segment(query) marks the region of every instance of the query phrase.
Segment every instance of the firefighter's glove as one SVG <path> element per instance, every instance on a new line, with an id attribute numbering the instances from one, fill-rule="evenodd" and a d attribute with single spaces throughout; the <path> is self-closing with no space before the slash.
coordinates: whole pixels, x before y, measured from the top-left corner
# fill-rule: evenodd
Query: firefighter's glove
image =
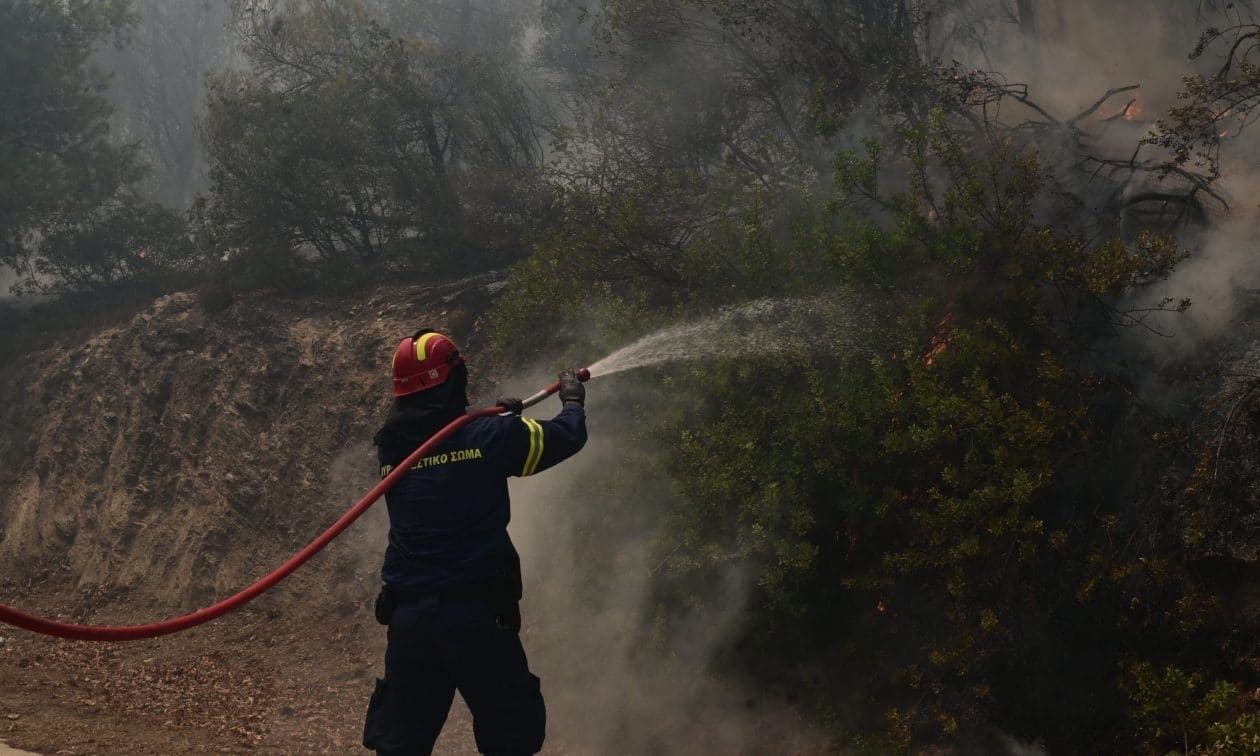
<path id="1" fill-rule="evenodd" d="M 558 397 L 563 402 L 575 402 L 584 406 L 585 394 L 585 386 L 577 379 L 575 370 L 567 370 L 559 374 L 559 384 Z"/>
<path id="2" fill-rule="evenodd" d="M 524 406 L 521 399 L 512 397 L 501 397 L 495 400 L 496 405 L 502 407 L 508 414 L 518 415 L 523 412 Z"/>

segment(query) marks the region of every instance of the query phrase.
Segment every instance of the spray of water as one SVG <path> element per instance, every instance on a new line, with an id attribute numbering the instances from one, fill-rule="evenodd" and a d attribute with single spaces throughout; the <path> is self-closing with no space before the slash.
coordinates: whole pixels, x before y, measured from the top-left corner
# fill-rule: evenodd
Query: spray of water
<path id="1" fill-rule="evenodd" d="M 722 309 L 708 317 L 667 327 L 624 346 L 589 367 L 592 376 L 605 376 L 624 371 L 682 360 L 745 353 L 765 353 L 800 347 L 854 347 L 860 340 L 855 338 L 857 317 L 850 311 L 839 312 L 835 298 L 808 299 L 763 299 Z"/>

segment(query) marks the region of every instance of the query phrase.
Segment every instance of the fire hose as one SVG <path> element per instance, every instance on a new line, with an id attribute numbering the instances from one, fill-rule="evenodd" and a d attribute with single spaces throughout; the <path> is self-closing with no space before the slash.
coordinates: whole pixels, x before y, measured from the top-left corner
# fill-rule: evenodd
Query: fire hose
<path id="1" fill-rule="evenodd" d="M 120 641 L 146 639 L 174 633 L 208 622 L 236 609 L 273 587 L 296 570 L 343 532 L 378 499 L 389 490 L 435 447 L 473 419 L 501 414 L 505 407 L 496 406 L 471 411 L 450 422 L 414 451 L 324 532 L 272 572 L 239 592 L 212 605 L 188 614 L 149 624 L 126 626 L 90 626 L 57 621 L 29 614 L 0 603 L 0 621 L 30 631 L 61 638 L 90 641 Z M 522 401 L 522 407 L 533 406 L 557 391 L 560 385 L 557 381 Z M 584 368 L 576 372 L 578 379 L 584 382 L 590 379 L 590 371 Z"/>

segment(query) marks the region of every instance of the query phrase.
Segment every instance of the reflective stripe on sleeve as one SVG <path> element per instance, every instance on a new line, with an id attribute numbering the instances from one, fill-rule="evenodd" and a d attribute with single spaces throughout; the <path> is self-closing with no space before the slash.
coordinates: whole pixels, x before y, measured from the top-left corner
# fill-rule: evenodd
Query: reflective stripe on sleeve
<path id="1" fill-rule="evenodd" d="M 530 434 L 529 450 L 521 475 L 526 476 L 534 474 L 541 458 L 543 450 L 543 430 L 540 424 L 531 418 L 521 417 L 528 429 Z"/>

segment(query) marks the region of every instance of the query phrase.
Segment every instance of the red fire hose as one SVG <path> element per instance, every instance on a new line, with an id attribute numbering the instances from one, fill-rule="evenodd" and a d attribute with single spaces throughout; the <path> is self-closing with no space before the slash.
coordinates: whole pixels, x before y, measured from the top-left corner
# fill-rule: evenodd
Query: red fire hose
<path id="1" fill-rule="evenodd" d="M 67 639 L 94 641 L 119 641 L 145 639 L 178 632 L 215 619 L 249 602 L 287 577 L 343 532 L 381 496 L 390 489 L 422 458 L 434 447 L 471 420 L 499 414 L 505 409 L 498 406 L 471 411 L 451 422 L 418 448 L 324 532 L 274 571 L 236 594 L 198 611 L 152 624 L 113 627 L 78 625 L 43 618 L 0 604 L 0 621 L 30 631 Z M 559 390 L 559 382 L 555 382 L 522 402 L 527 407 L 537 403 Z M 589 381 L 590 373 L 586 368 L 577 371 L 578 380 Z"/>

